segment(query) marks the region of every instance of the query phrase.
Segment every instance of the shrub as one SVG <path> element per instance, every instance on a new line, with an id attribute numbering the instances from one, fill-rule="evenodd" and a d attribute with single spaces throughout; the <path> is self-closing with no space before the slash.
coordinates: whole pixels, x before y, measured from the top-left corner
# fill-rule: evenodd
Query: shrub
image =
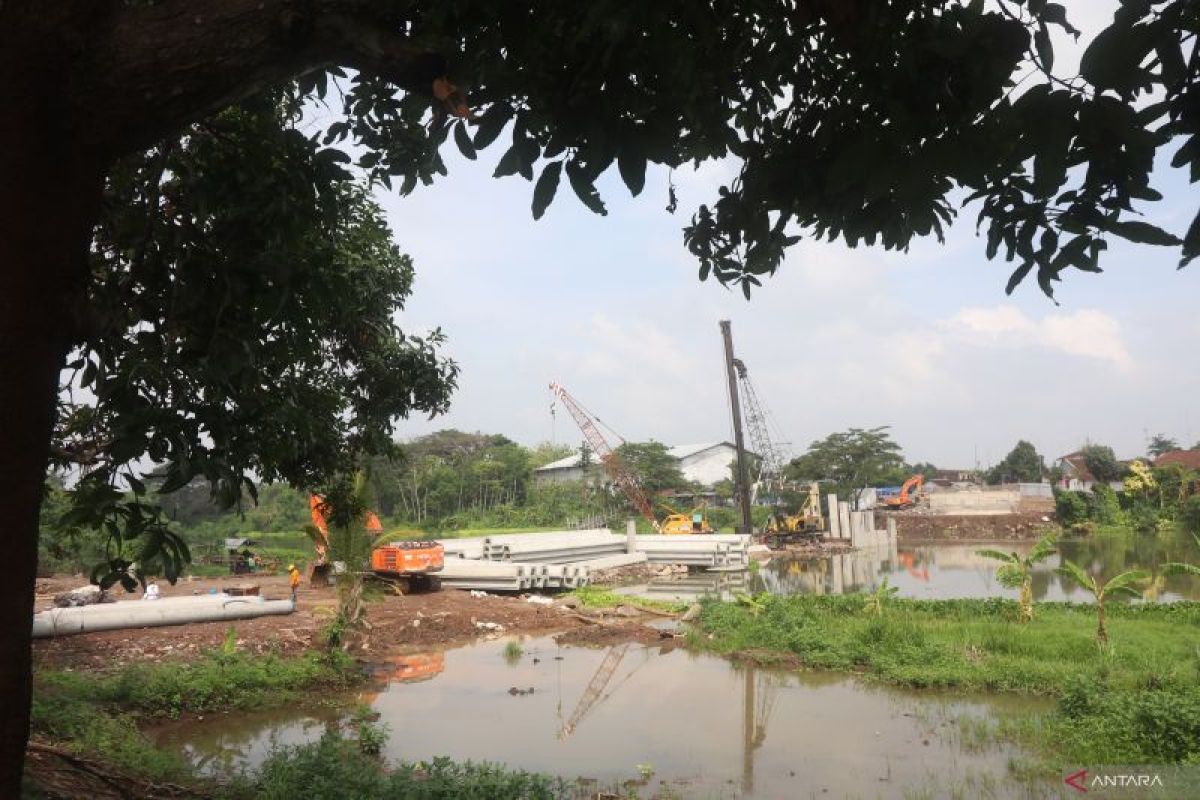
<path id="1" fill-rule="evenodd" d="M 1181 518 L 1184 526 L 1189 532 L 1200 533 L 1200 495 L 1193 495 L 1182 505 Z"/>
<path id="2" fill-rule="evenodd" d="M 1074 527 L 1087 521 L 1089 512 L 1088 504 L 1081 493 L 1070 491 L 1055 491 L 1056 514 L 1061 525 L 1066 528 Z"/>

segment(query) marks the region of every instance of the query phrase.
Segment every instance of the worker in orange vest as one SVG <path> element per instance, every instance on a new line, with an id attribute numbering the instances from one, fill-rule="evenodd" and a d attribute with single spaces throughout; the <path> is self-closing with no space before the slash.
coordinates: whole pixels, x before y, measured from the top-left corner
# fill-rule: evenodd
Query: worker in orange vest
<path id="1" fill-rule="evenodd" d="M 301 574 L 294 564 L 289 564 L 288 568 L 292 600 L 295 604 L 297 591 L 301 578 Z"/>

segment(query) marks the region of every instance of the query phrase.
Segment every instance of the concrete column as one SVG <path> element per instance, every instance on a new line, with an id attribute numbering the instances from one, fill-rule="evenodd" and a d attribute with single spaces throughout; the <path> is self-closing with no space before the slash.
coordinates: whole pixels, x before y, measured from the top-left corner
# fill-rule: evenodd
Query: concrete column
<path id="1" fill-rule="evenodd" d="M 837 539 L 841 538 L 841 532 L 839 522 L 838 500 L 836 494 L 831 493 L 826 496 L 827 512 L 826 517 L 829 534 L 831 539 Z"/>
<path id="2" fill-rule="evenodd" d="M 844 593 L 844 588 L 841 561 L 846 557 L 843 555 L 835 555 L 830 558 L 831 584 L 831 593 L 835 595 L 840 595 Z"/>
<path id="3" fill-rule="evenodd" d="M 841 539 L 851 539 L 851 525 L 850 518 L 849 503 L 843 501 L 839 501 L 838 506 L 838 515 L 840 534 Z"/>
<path id="4" fill-rule="evenodd" d="M 634 519 L 628 519 L 626 529 L 626 547 L 627 553 L 632 553 L 637 552 L 636 531 L 636 523 Z"/>
<path id="5" fill-rule="evenodd" d="M 873 532 L 877 530 L 877 524 L 876 515 L 874 509 L 871 509 L 866 512 L 868 519 L 868 526 L 869 530 Z"/>
<path id="6" fill-rule="evenodd" d="M 841 562 L 843 593 L 852 591 L 854 587 L 854 583 L 851 558 L 852 554 L 848 553 L 840 556 Z"/>

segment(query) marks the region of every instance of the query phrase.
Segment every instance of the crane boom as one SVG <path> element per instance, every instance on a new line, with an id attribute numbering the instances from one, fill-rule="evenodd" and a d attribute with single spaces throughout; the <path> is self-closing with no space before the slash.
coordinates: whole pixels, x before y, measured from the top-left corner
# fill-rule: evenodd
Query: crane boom
<path id="1" fill-rule="evenodd" d="M 734 364 L 741 386 L 747 431 L 751 442 L 751 446 L 759 456 L 758 473 L 752 484 L 752 494 L 756 496 L 761 486 L 768 492 L 778 491 L 782 484 L 785 459 L 780 446 L 771 439 L 768 427 L 768 414 L 755 389 L 744 363 L 739 359 L 735 359 Z"/>
<path id="2" fill-rule="evenodd" d="M 610 478 L 624 493 L 631 503 L 652 525 L 657 532 L 661 528 L 655 517 L 650 503 L 635 477 L 603 436 L 593 419 L 560 384 L 554 383 L 549 386 L 552 393 L 562 401 L 581 430 L 590 447 L 600 458 Z"/>
<path id="3" fill-rule="evenodd" d="M 574 732 L 578 725 L 591 709 L 601 698 L 601 694 L 608 685 L 631 644 L 627 642 L 609 649 L 597 670 L 592 677 L 580 698 L 569 720 L 562 728 L 559 733 L 559 738 L 565 738 Z"/>

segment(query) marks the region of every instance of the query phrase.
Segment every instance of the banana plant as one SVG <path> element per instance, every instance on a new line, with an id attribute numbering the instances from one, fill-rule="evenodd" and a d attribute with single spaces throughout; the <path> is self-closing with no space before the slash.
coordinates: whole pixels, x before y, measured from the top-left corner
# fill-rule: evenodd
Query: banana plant
<path id="1" fill-rule="evenodd" d="M 1016 552 L 1008 553 L 999 550 L 987 549 L 977 550 L 976 555 L 1004 562 L 996 571 L 996 576 L 1001 585 L 1010 589 L 1019 589 L 1020 623 L 1032 621 L 1034 613 L 1032 586 L 1033 567 L 1057 551 L 1055 534 L 1047 534 L 1041 538 L 1024 557 Z"/>
<path id="2" fill-rule="evenodd" d="M 885 575 L 877 588 L 868 595 L 867 601 L 864 607 L 864 612 L 870 614 L 877 616 L 883 616 L 886 603 L 899 591 L 898 587 L 893 587 L 889 586 L 889 577 Z"/>
<path id="3" fill-rule="evenodd" d="M 1195 576 L 1200 576 L 1200 566 L 1193 564 L 1181 562 L 1169 562 L 1163 565 L 1162 572 L 1163 575 L 1187 574 Z M 1196 542 L 1198 547 L 1200 547 L 1200 535 L 1192 534 Z"/>
<path id="4" fill-rule="evenodd" d="M 1135 585 L 1148 581 L 1151 576 L 1148 571 L 1137 569 L 1125 571 L 1105 581 L 1089 574 L 1072 562 L 1064 560 L 1061 566 L 1055 572 L 1069 579 L 1094 595 L 1097 612 L 1098 624 L 1096 637 L 1101 646 L 1108 643 L 1105 602 L 1113 594 L 1122 594 L 1136 598 L 1142 596 Z"/>
<path id="5" fill-rule="evenodd" d="M 305 531 L 318 547 L 323 544 L 326 549 L 328 562 L 341 567 L 334 572 L 339 601 L 339 616 L 344 626 L 353 627 L 361 624 L 365 615 L 365 608 L 362 600 L 364 575 L 369 572 L 372 551 L 406 536 L 404 531 L 394 531 L 373 537 L 368 530 L 367 523 L 371 503 L 368 476 L 360 470 L 349 479 L 341 481 L 327 491 L 322 504 L 328 532 L 327 538 L 315 525 L 306 526 Z"/>

